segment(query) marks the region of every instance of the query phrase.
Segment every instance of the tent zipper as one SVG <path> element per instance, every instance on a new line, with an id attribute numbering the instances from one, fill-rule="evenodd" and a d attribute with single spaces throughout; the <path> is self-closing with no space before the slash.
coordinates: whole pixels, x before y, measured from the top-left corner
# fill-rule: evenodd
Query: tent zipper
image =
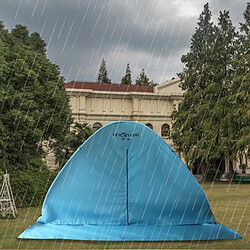
<path id="1" fill-rule="evenodd" d="M 129 220 L 128 205 L 128 147 L 126 150 L 126 204 L 127 220 L 127 225 L 129 225 Z"/>

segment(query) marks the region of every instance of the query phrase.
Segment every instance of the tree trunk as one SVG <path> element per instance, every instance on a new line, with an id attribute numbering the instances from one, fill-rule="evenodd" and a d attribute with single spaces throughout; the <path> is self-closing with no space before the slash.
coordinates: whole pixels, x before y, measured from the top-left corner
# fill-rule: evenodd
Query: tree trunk
<path id="1" fill-rule="evenodd" d="M 205 162 L 201 162 L 201 168 L 202 182 L 205 181 L 206 177 L 205 171 L 206 172 L 205 170 L 206 168 L 206 163 Z"/>
<path id="2" fill-rule="evenodd" d="M 234 175 L 233 162 L 231 159 L 231 154 L 233 153 L 229 152 L 229 180 L 231 181 Z"/>

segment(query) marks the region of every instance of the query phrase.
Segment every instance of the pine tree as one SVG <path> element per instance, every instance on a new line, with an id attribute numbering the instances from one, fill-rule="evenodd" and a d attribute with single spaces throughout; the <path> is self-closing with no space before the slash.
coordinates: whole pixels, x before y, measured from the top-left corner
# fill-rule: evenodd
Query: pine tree
<path id="1" fill-rule="evenodd" d="M 154 82 L 149 80 L 149 79 L 145 73 L 145 71 L 143 68 L 140 74 L 137 78 L 136 83 L 136 85 L 143 86 L 153 86 L 154 84 Z"/>
<path id="2" fill-rule="evenodd" d="M 122 79 L 121 82 L 121 84 L 131 85 L 132 84 L 131 73 L 130 67 L 128 63 L 127 65 L 125 75 Z"/>
<path id="3" fill-rule="evenodd" d="M 218 27 L 211 22 L 211 14 L 208 4 L 206 4 L 202 13 L 201 13 L 196 31 L 192 38 L 190 51 L 187 55 L 182 57 L 182 61 L 185 65 L 184 72 L 180 74 L 182 82 L 181 85 L 182 89 L 186 91 L 184 95 L 184 99 L 179 107 L 179 110 L 173 113 L 174 122 L 172 132 L 172 137 L 179 150 L 183 152 L 185 158 L 190 165 L 199 160 L 201 163 L 204 176 L 205 166 L 211 159 L 228 157 L 232 159 L 232 146 L 230 132 L 225 118 L 230 107 L 228 100 L 233 78 L 231 62 L 235 55 L 234 43 L 236 38 L 235 28 L 232 24 L 228 11 L 221 12 L 218 21 Z"/>
<path id="4" fill-rule="evenodd" d="M 213 61 L 214 80 L 209 85 L 205 93 L 207 102 L 209 104 L 207 109 L 208 119 L 206 119 L 206 129 L 204 133 L 211 131 L 213 132 L 213 139 L 210 144 L 211 149 L 208 158 L 224 157 L 229 158 L 230 162 L 229 166 L 231 175 L 233 175 L 233 166 L 232 161 L 234 157 L 233 154 L 233 142 L 231 132 L 228 128 L 228 123 L 226 118 L 228 113 L 231 112 L 232 104 L 229 100 L 230 98 L 230 89 L 231 89 L 234 76 L 232 68 L 232 61 L 235 56 L 235 43 L 237 36 L 235 28 L 230 20 L 229 11 L 224 11 L 219 13 L 218 23 L 218 27 L 216 31 L 216 38 L 217 36 L 214 52 L 214 63 Z"/>
<path id="5" fill-rule="evenodd" d="M 108 78 L 108 75 L 106 67 L 106 63 L 104 59 L 102 59 L 102 60 L 99 71 L 98 76 L 97 82 L 100 83 L 109 83 L 109 84 L 111 83 L 111 79 Z"/>
<path id="6" fill-rule="evenodd" d="M 249 129 L 250 117 L 249 112 L 245 112 L 250 109 L 249 84 L 250 75 L 249 74 L 250 63 L 249 50 L 249 3 L 244 14 L 245 22 L 241 24 L 241 35 L 238 34 L 230 19 L 229 12 L 227 11 L 220 12 L 218 20 L 218 27 L 211 22 L 211 13 L 207 3 L 199 18 L 198 26 L 192 38 L 190 52 L 181 58 L 185 66 L 184 70 L 180 75 L 182 81 L 181 86 L 184 91 L 185 89 L 184 99 L 179 106 L 179 110 L 174 112 L 172 116 L 174 122 L 172 132 L 172 138 L 178 149 L 183 153 L 186 160 L 191 165 L 199 159 L 204 166 L 212 158 L 229 158 L 231 174 L 232 176 L 232 161 L 245 154 L 245 158 L 249 157 L 249 151 L 250 133 Z"/>
<path id="7" fill-rule="evenodd" d="M 243 14 L 244 22 L 240 24 L 240 31 L 239 38 L 236 45 L 236 52 L 237 52 L 235 60 L 233 60 L 232 64 L 232 68 L 234 72 L 233 76 L 234 76 L 232 83 L 228 100 L 231 103 L 230 110 L 227 115 L 226 119 L 230 133 L 230 137 L 232 138 L 232 145 L 234 156 L 239 158 L 241 162 L 245 161 L 250 158 L 249 146 L 250 144 L 250 112 L 249 114 L 250 106 L 250 95 L 249 91 L 250 81 L 250 18 L 250 3 L 248 3 L 246 9 Z"/>
<path id="8" fill-rule="evenodd" d="M 191 42 L 190 52 L 182 56 L 181 60 L 185 65 L 184 72 L 179 75 L 182 79 L 181 86 L 183 90 L 204 89 L 206 86 L 206 79 L 211 78 L 210 70 L 209 65 L 212 59 L 211 54 L 214 48 L 214 42 L 216 38 L 215 33 L 215 27 L 211 20 L 212 15 L 209 9 L 209 5 L 208 3 L 204 5 L 204 9 L 200 15 L 197 29 L 192 37 Z M 183 80 L 185 76 L 185 81 Z"/>
<path id="9" fill-rule="evenodd" d="M 191 45 L 190 50 L 186 55 L 182 56 L 181 60 L 185 67 L 183 72 L 179 74 L 181 81 L 181 87 L 185 92 L 183 101 L 179 106 L 179 110 L 174 112 L 172 116 L 174 122 L 172 130 L 172 138 L 178 150 L 182 152 L 187 163 L 191 165 L 199 158 L 202 162 L 202 166 L 206 159 L 202 159 L 203 154 L 206 152 L 209 145 L 209 139 L 206 144 L 201 144 L 201 139 L 204 134 L 202 128 L 203 121 L 206 114 L 206 110 L 204 96 L 204 91 L 209 83 L 214 78 L 214 74 L 211 69 L 211 62 L 213 61 L 212 54 L 215 43 L 215 28 L 211 20 L 211 12 L 208 3 L 204 7 L 204 9 L 200 15 L 197 28 L 191 40 Z"/>
<path id="10" fill-rule="evenodd" d="M 199 145 L 206 145 L 209 141 L 209 145 L 203 153 L 202 158 L 207 162 L 214 158 L 221 158 L 219 159 L 229 158 L 230 162 L 229 166 L 231 175 L 233 175 L 232 154 L 232 139 L 228 128 L 228 124 L 225 118 L 230 111 L 231 107 L 231 103 L 229 101 L 230 90 L 233 78 L 231 63 L 235 55 L 234 43 L 237 36 L 235 28 L 232 24 L 228 11 L 224 11 L 219 13 L 218 25 L 215 29 L 216 38 L 214 48 L 212 52 L 212 59 L 210 69 L 214 76 L 208 83 L 203 96 L 204 102 L 203 106 L 206 111 L 206 115 L 203 120 L 202 128 L 203 134 L 199 143 Z"/>

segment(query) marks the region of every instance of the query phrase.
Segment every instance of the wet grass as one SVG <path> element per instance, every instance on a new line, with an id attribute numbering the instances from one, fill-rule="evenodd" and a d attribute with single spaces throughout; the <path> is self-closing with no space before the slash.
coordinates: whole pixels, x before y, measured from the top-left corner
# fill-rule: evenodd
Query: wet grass
<path id="1" fill-rule="evenodd" d="M 208 197 L 214 214 L 218 222 L 232 228 L 244 237 L 242 240 L 228 240 L 206 241 L 180 242 L 109 242 L 87 241 L 57 240 L 23 240 L 17 239 L 17 236 L 23 232 L 26 228 L 35 223 L 35 222 L 40 215 L 41 208 L 28 208 L 18 209 L 18 217 L 15 219 L 0 219 L 0 248 L 4 248 L 8 249 L 12 248 L 16 249 L 20 248 L 27 249 L 63 249 L 96 248 L 100 249 L 113 248 L 128 248 L 126 249 L 141 248 L 145 249 L 152 248 L 183 248 L 218 249 L 222 248 L 245 249 L 250 247 L 250 184 L 235 184 L 229 185 L 226 183 L 204 183 L 202 186 Z"/>

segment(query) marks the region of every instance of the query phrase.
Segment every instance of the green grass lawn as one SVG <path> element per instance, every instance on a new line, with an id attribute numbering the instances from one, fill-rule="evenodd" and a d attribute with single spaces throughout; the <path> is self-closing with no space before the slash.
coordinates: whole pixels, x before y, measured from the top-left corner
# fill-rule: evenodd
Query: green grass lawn
<path id="1" fill-rule="evenodd" d="M 0 248 L 22 248 L 27 249 L 31 248 L 46 249 L 73 248 L 71 249 L 84 248 L 149 248 L 200 248 L 204 249 L 219 248 L 250 248 L 250 184 L 234 184 L 230 185 L 226 183 L 205 183 L 202 186 L 208 197 L 214 214 L 218 222 L 235 230 L 245 238 L 238 240 L 223 240 L 209 241 L 177 242 L 109 242 L 87 241 L 57 240 L 20 240 L 16 237 L 23 232 L 26 228 L 34 223 L 40 215 L 41 208 L 28 208 L 18 209 L 19 213 L 17 219 L 7 220 L 0 220 Z"/>

